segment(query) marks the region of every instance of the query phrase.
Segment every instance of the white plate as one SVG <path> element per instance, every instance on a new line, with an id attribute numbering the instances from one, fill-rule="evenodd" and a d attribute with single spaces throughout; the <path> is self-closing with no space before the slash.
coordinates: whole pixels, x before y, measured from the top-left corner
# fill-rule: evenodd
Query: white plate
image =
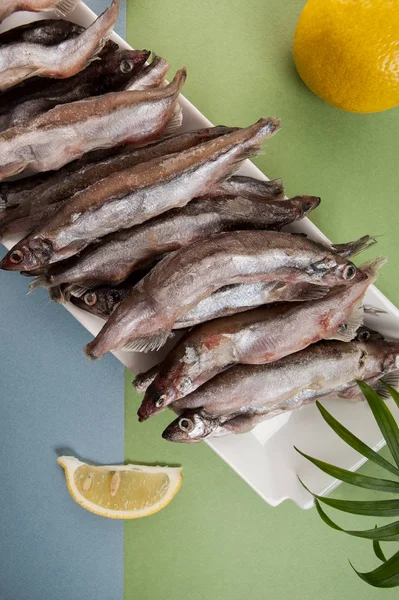
<path id="1" fill-rule="evenodd" d="M 258 425 L 251 433 L 237 436 L 228 436 L 208 441 L 209 446 L 222 458 L 268 503 L 274 506 L 289 498 L 303 508 L 311 508 L 313 499 L 299 484 L 298 475 L 304 480 L 313 492 L 324 495 L 330 492 L 339 482 L 318 470 L 294 451 L 294 444 L 307 453 L 351 470 L 356 470 L 365 462 L 364 458 L 341 441 L 323 421 L 315 406 L 307 406 L 300 410 Z M 324 403 L 342 423 L 377 451 L 385 444 L 366 404 L 353 404 L 333 399 Z M 399 337 L 399 310 L 373 286 L 366 295 L 366 303 L 384 309 L 387 313 L 377 318 L 369 317 L 366 323 L 389 336 Z M 117 358 L 135 374 L 155 364 L 163 352 L 147 354 L 116 352 Z M 187 130 L 210 126 L 210 122 L 185 98 L 181 97 L 180 101 L 184 114 L 184 124 L 182 130 Z M 69 304 L 66 309 L 95 336 L 100 329 L 103 321 Z M 95 14 L 82 3 L 68 18 L 87 27 L 95 18 Z M 307 219 L 294 226 L 292 231 L 303 231 L 315 240 L 328 241 L 326 237 Z M 4 29 L 44 16 L 19 13 L 9 18 L 3 25 Z M 246 162 L 240 173 L 262 179 L 268 179 L 250 161 Z M 126 49 L 131 47 L 118 36 L 113 34 L 113 39 Z M 18 240 L 15 236 L 4 242 L 8 249 Z M 151 39 L 147 43 L 151 48 Z"/>

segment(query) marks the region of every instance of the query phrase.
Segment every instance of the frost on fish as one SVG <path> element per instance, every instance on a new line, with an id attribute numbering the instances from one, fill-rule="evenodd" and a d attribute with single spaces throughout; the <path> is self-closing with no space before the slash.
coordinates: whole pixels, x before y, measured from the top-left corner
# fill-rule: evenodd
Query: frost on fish
<path id="1" fill-rule="evenodd" d="M 343 341 L 350 341 L 363 321 L 362 301 L 367 289 L 375 280 L 385 259 L 377 259 L 371 263 L 367 263 L 359 268 L 367 277 L 349 287 L 342 286 L 321 299 L 303 303 L 287 304 L 263 307 L 233 316 L 215 320 L 193 329 L 184 336 L 161 364 L 157 376 L 148 388 L 139 410 L 139 415 L 142 420 L 158 412 L 175 401 L 191 393 L 218 373 L 235 364 L 264 364 L 276 361 L 323 339 L 337 339 Z M 192 360 L 187 360 L 188 355 L 192 356 Z"/>
<path id="2" fill-rule="evenodd" d="M 10 232 L 30 231 L 43 221 L 42 216 L 44 210 L 45 219 L 58 210 L 64 202 L 78 192 L 114 173 L 130 168 L 138 164 L 173 153 L 183 151 L 238 129 L 219 126 L 197 130 L 167 138 L 140 148 L 130 145 L 92 152 L 85 155 L 79 160 L 68 164 L 58 171 L 35 175 L 20 181 L 0 183 L 0 226 L 4 232 Z"/>
<path id="3" fill-rule="evenodd" d="M 1 263 L 1 269 L 28 271 L 68 258 L 81 251 L 93 241 L 115 231 L 128 228 L 146 221 L 172 208 L 186 205 L 193 198 L 204 195 L 217 183 L 232 173 L 250 153 L 258 151 L 260 140 L 273 134 L 280 127 L 276 119 L 265 119 L 248 128 L 236 131 L 203 143 L 193 149 L 159 158 L 123 171 L 123 177 L 116 173 L 105 178 L 76 195 L 39 229 L 15 245 Z M 168 87 L 144 92 L 127 92 L 145 98 L 156 96 L 169 98 L 167 117 L 173 111 L 180 90 L 185 80 L 185 70 L 177 74 L 174 80 Z M 81 218 L 71 223 L 71 215 L 81 212 Z M 162 114 L 165 120 L 165 109 Z"/>
<path id="4" fill-rule="evenodd" d="M 112 147 L 126 143 L 142 144 L 151 141 L 162 133 L 173 132 L 179 123 L 168 124 L 174 114 L 178 96 L 186 78 L 186 70 L 181 70 L 166 88 L 143 91 L 131 91 L 113 92 L 97 97 L 58 106 L 33 120 L 29 125 L 13 128 L 0 134 L 0 180 L 29 168 L 36 171 L 45 171 L 57 169 L 95 149 Z M 67 145 L 59 142 L 66 139 L 70 140 Z"/>
<path id="5" fill-rule="evenodd" d="M 285 233 L 258 231 L 243 231 L 219 234 L 192 244 L 163 259 L 140 283 L 113 314 L 95 340 L 85 348 L 91 358 L 98 358 L 108 351 L 123 347 L 139 338 L 142 346 L 143 335 L 147 337 L 150 346 L 152 336 L 170 333 L 178 319 L 202 299 L 224 286 L 236 283 L 252 283 L 258 281 L 280 281 L 292 283 L 314 283 L 322 286 L 347 285 L 362 281 L 367 277 L 352 264 L 322 245 L 303 237 Z M 179 298 L 179 303 L 170 303 L 172 297 Z"/>
<path id="6" fill-rule="evenodd" d="M 328 287 L 306 283 L 292 284 L 276 281 L 260 282 L 249 284 L 236 284 L 223 287 L 202 300 L 187 313 L 181 316 L 173 328 L 180 329 L 195 326 L 207 321 L 239 313 L 266 304 L 277 302 L 304 302 L 323 298 L 329 291 Z"/>
<path id="7" fill-rule="evenodd" d="M 236 229 L 278 229 L 287 224 L 306 215 L 318 203 L 316 198 L 306 196 L 284 201 L 266 200 L 257 198 L 249 199 L 237 197 L 204 197 L 194 200 L 181 209 L 174 209 L 163 214 L 140 225 L 111 234 L 100 243 L 83 251 L 78 258 L 50 267 L 46 277 L 42 277 L 33 283 L 33 287 L 78 283 L 82 284 L 82 288 L 87 287 L 87 280 L 93 282 L 90 287 L 103 283 L 118 284 L 127 279 L 131 273 L 158 259 L 163 255 L 220 232 Z M 77 219 L 72 213 L 71 222 Z"/>
<path id="8" fill-rule="evenodd" d="M 378 340 L 365 342 L 353 342 L 347 343 L 335 341 L 321 342 L 271 364 L 254 366 L 239 365 L 219 375 L 191 394 L 173 404 L 173 409 L 181 415 L 162 434 L 166 440 L 178 442 L 198 442 L 212 435 L 249 432 L 255 425 L 289 410 L 295 410 L 320 398 L 335 397 L 344 400 L 361 400 L 356 394 L 352 395 L 357 380 L 363 380 L 378 386 L 381 378 L 398 383 L 399 343 Z"/>
<path id="9" fill-rule="evenodd" d="M 119 50 L 108 52 L 99 60 L 92 63 L 84 70 L 73 77 L 63 80 L 42 80 L 47 84 L 45 88 L 35 83 L 32 90 L 22 90 L 18 98 L 13 102 L 4 104 L 4 109 L 0 109 L 0 132 L 9 128 L 27 124 L 36 117 L 59 105 L 105 94 L 110 92 L 123 90 L 142 68 L 150 53 L 145 50 L 141 51 L 135 50 Z"/>

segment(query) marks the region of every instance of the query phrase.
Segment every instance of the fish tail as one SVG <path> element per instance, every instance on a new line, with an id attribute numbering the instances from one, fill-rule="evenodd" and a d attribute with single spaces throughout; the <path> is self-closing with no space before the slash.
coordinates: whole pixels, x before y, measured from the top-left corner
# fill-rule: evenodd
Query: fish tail
<path id="1" fill-rule="evenodd" d="M 187 76 L 187 72 L 185 67 L 183 67 L 183 68 L 176 72 L 175 76 L 172 81 L 167 87 L 166 89 L 169 89 L 170 95 L 175 95 L 177 96 L 180 92 L 185 83 Z"/>
<path id="2" fill-rule="evenodd" d="M 256 144 L 260 144 L 266 139 L 270 137 L 279 131 L 281 127 L 281 123 L 279 119 L 274 117 L 263 117 L 250 127 L 249 126 L 248 131 L 252 133 L 252 143 Z"/>
<path id="3" fill-rule="evenodd" d="M 223 174 L 222 180 L 231 177 L 240 167 L 243 161 L 258 155 L 262 152 L 262 142 L 269 137 L 278 131 L 280 127 L 280 121 L 275 118 L 272 117 L 268 118 L 263 118 L 248 128 L 237 131 L 237 145 L 228 171 Z M 241 143 L 238 141 L 241 137 Z"/>
<path id="4" fill-rule="evenodd" d="M 92 61 L 96 59 L 103 48 L 111 33 L 117 18 L 119 10 L 120 0 L 113 0 L 111 6 L 100 15 L 93 24 L 92 24 L 76 38 L 69 40 L 64 44 L 70 44 L 71 50 L 76 49 L 77 43 L 81 47 L 82 53 L 81 62 L 84 68 L 88 66 Z M 72 61 L 73 71 L 75 73 L 77 51 L 70 53 L 70 60 Z M 64 69 L 64 76 L 68 76 L 68 70 L 69 62 L 64 55 L 65 62 Z"/>
<path id="5" fill-rule="evenodd" d="M 144 372 L 137 375 L 133 381 L 132 384 L 137 392 L 140 393 L 145 392 L 149 385 L 153 382 L 159 371 L 160 365 L 157 364 L 149 370 Z"/>
<path id="6" fill-rule="evenodd" d="M 165 77 L 170 68 L 170 64 L 163 58 L 153 53 L 151 63 L 143 68 L 136 76 L 126 89 L 129 90 L 144 90 L 162 86 L 164 87 L 168 85 L 165 79 Z"/>
<path id="7" fill-rule="evenodd" d="M 79 1 L 80 0 L 60 0 L 55 4 L 54 9 L 53 9 L 57 17 L 61 17 L 59 18 L 65 17 L 71 12 L 75 9 Z"/>

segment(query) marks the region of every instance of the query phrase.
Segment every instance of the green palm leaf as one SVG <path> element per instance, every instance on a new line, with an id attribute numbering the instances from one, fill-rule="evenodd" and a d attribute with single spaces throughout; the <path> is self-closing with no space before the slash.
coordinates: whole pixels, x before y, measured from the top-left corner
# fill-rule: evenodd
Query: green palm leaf
<path id="1" fill-rule="evenodd" d="M 374 529 L 362 530 L 345 530 L 335 523 L 325 512 L 322 508 L 319 501 L 316 498 L 315 505 L 318 513 L 324 522 L 330 527 L 338 531 L 343 532 L 352 536 L 374 540 L 372 542 L 385 541 L 387 542 L 392 541 L 399 541 L 399 521 L 379 527 L 376 526 Z"/>
<path id="2" fill-rule="evenodd" d="M 399 551 L 387 560 L 379 542 L 399 542 L 399 521 L 371 529 L 361 530 L 347 530 L 342 528 L 329 517 L 322 507 L 322 503 L 343 512 L 360 515 L 383 517 L 390 516 L 399 516 L 399 499 L 367 501 L 352 501 L 323 497 L 316 494 L 312 494 L 315 499 L 315 506 L 318 513 L 323 522 L 333 529 L 353 536 L 372 540 L 374 553 L 383 563 L 371 572 L 359 572 L 351 565 L 359 577 L 372 586 L 382 588 L 387 588 L 399 586 Z M 342 425 L 318 402 L 316 404 L 324 420 L 342 440 L 371 461 L 398 477 L 399 473 L 399 428 L 389 409 L 382 398 L 370 387 L 363 382 L 358 382 L 359 386 L 363 393 L 397 466 L 384 459 Z M 366 476 L 335 466 L 305 454 L 296 448 L 299 453 L 324 472 L 336 478 L 355 486 L 383 492 L 388 492 L 399 494 L 399 482 L 386 479 Z M 397 405 L 399 408 L 399 393 L 386 383 L 382 382 Z M 305 489 L 311 493 L 304 483 L 300 480 Z"/>
<path id="3" fill-rule="evenodd" d="M 365 501 L 353 501 L 343 500 L 325 497 L 320 496 L 311 492 L 301 480 L 300 481 L 305 489 L 321 502 L 343 512 L 367 516 L 376 516 L 380 517 L 399 516 L 399 500 L 387 500 Z"/>
<path id="4" fill-rule="evenodd" d="M 373 389 L 362 381 L 358 381 L 358 384 L 364 395 L 373 413 L 375 419 L 381 431 L 397 466 L 399 467 L 399 429 L 397 424 L 385 403 Z"/>
<path id="5" fill-rule="evenodd" d="M 399 551 L 373 571 L 363 573 L 358 571 L 351 565 L 360 578 L 372 586 L 382 588 L 389 588 L 399 586 Z"/>
<path id="6" fill-rule="evenodd" d="M 383 562 L 384 562 L 387 560 L 383 552 L 379 541 L 377 540 L 373 540 L 373 549 L 376 556 Z"/>
<path id="7" fill-rule="evenodd" d="M 318 400 L 316 404 L 323 418 L 336 434 L 351 447 L 368 459 L 372 462 L 382 467 L 397 476 L 399 476 L 399 470 L 393 465 L 368 446 L 335 419 Z"/>
<path id="8" fill-rule="evenodd" d="M 294 446 L 296 451 L 324 472 L 340 480 L 351 484 L 363 488 L 394 493 L 399 493 L 399 482 L 366 476 L 338 467 L 312 457 L 300 451 Z"/>

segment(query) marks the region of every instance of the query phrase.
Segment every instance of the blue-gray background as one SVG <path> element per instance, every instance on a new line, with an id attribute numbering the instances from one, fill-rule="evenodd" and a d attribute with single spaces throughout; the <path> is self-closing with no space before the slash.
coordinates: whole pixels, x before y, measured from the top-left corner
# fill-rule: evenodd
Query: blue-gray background
<path id="1" fill-rule="evenodd" d="M 123 526 L 121 522 L 103 519 L 85 511 L 72 500 L 67 491 L 62 470 L 56 463 L 57 454 L 66 453 L 103 463 L 124 462 L 124 416 L 123 367 L 114 357 L 107 357 L 98 363 L 89 363 L 82 353 L 82 348 L 91 336 L 62 307 L 49 303 L 47 294 L 43 290 L 27 296 L 27 280 L 17 274 L 0 272 L 0 600 L 120 600 L 123 596 Z M 123 0 L 117 31 L 124 37 L 126 8 Z M 109 4 L 108 0 L 89 0 L 90 7 L 98 13 Z"/>

